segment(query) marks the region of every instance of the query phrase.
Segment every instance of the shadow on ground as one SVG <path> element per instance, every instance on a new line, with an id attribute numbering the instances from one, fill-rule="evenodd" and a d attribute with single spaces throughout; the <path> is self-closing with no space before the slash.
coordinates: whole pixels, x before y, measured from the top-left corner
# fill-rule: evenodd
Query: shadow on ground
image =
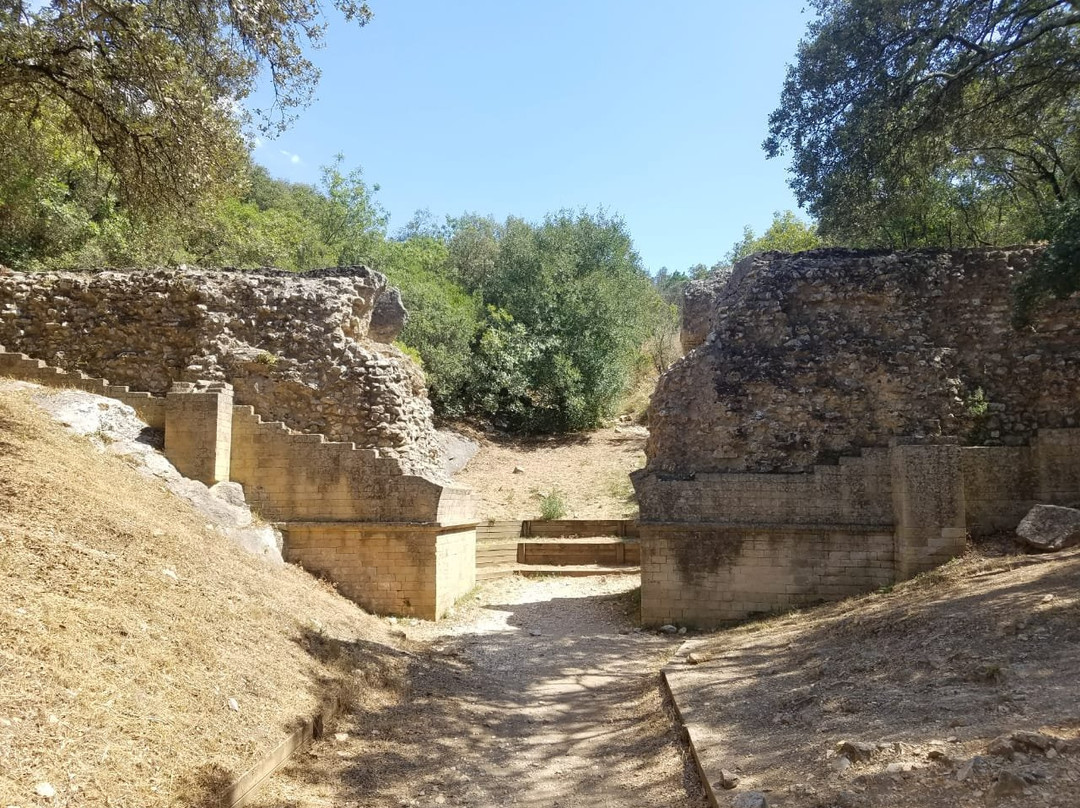
<path id="1" fill-rule="evenodd" d="M 409 686 L 396 703 L 352 714 L 335 728 L 349 740 L 327 740 L 275 782 L 258 804 L 264 808 L 294 808 L 320 805 L 351 806 L 465 805 L 472 806 L 703 806 L 698 780 L 660 690 L 659 669 L 679 643 L 632 630 L 635 592 L 582 598 L 557 598 L 530 603 L 495 603 L 482 610 L 505 617 L 505 627 L 489 633 L 467 633 L 435 643 L 430 650 L 409 660 L 405 674 Z"/>

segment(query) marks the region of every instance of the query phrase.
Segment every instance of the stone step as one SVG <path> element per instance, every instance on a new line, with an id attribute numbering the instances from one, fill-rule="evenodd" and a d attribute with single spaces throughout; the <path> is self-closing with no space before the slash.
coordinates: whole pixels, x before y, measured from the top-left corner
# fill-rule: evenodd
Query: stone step
<path id="1" fill-rule="evenodd" d="M 515 563 L 501 564 L 478 567 L 476 571 L 476 579 L 477 583 L 509 576 L 516 572 L 518 565 Z"/>
<path id="2" fill-rule="evenodd" d="M 582 577 L 612 575 L 640 575 L 640 565 L 614 565 L 610 566 L 593 564 L 583 565 L 526 565 L 520 564 L 516 566 L 515 573 L 524 577 L 557 576 Z"/>
<path id="3" fill-rule="evenodd" d="M 480 583 L 516 574 L 524 577 L 559 576 L 580 577 L 610 575 L 629 575 L 640 574 L 640 567 L 635 565 L 543 565 L 509 564 L 500 564 L 478 568 L 476 572 L 476 582 Z"/>
<path id="4" fill-rule="evenodd" d="M 579 566 L 586 565 L 613 566 L 636 565 L 640 563 L 640 546 L 636 541 L 632 542 L 608 538 L 560 540 L 526 539 L 518 543 L 517 561 L 522 565 Z"/>

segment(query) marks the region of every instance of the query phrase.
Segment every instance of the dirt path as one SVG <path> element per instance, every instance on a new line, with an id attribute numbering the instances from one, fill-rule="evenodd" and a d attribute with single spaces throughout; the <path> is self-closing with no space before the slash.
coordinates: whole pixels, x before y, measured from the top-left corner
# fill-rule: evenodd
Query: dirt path
<path id="1" fill-rule="evenodd" d="M 515 577 L 489 583 L 449 621 L 437 625 L 402 621 L 399 625 L 421 649 L 410 672 L 411 688 L 396 705 L 350 717 L 335 727 L 338 734 L 315 746 L 264 789 L 255 805 L 264 808 L 447 806 L 543 806 L 547 808 L 630 806 L 696 808 L 705 804 L 697 780 L 660 693 L 658 670 L 678 647 L 678 639 L 633 631 L 637 580 L 613 576 L 599 579 L 548 578 L 527 580 Z"/>

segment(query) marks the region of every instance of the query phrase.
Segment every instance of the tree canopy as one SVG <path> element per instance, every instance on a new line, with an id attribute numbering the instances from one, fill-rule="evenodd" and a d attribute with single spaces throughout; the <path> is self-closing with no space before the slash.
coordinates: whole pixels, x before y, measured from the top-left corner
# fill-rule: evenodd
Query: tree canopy
<path id="1" fill-rule="evenodd" d="M 820 15 L 810 26 L 784 84 L 780 105 L 771 115 L 765 149 L 769 155 L 792 154 L 791 184 L 800 201 L 818 221 L 823 235 L 841 243 L 898 246 L 933 244 L 957 246 L 997 243 L 1048 234 L 1068 201 L 1080 193 L 1080 2 L 1068 0 L 810 0 Z"/>
<path id="2" fill-rule="evenodd" d="M 230 179 L 246 154 L 241 143 L 239 103 L 250 95 L 260 70 L 267 71 L 275 93 L 273 108 L 256 113 L 262 127 L 273 128 L 287 124 L 291 111 L 309 102 L 319 72 L 305 53 L 305 47 L 322 43 L 324 18 L 317 0 L 138 0 L 50 1 L 6 0 L 0 4 L 0 112 L 7 126 L 22 125 L 29 131 L 43 124 L 104 167 L 116 182 L 115 192 L 130 206 L 159 209 L 171 200 L 180 206 L 203 198 L 211 188 Z M 335 0 L 334 5 L 348 18 L 365 25 L 372 13 L 363 0 Z"/>
<path id="3" fill-rule="evenodd" d="M 743 258 L 756 253 L 767 251 L 798 252 L 812 249 L 821 246 L 822 242 L 818 236 L 816 226 L 801 219 L 791 210 L 781 212 L 774 212 L 771 224 L 759 238 L 749 225 L 745 226 L 742 238 L 733 245 L 726 258 L 729 266 Z"/>

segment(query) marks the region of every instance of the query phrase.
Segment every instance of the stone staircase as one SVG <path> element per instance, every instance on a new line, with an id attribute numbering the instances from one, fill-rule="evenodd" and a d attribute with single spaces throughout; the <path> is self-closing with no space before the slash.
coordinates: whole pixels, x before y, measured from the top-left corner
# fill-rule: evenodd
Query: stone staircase
<path id="1" fill-rule="evenodd" d="M 164 396 L 132 391 L 128 386 L 110 384 L 107 379 L 93 377 L 81 372 L 70 372 L 48 364 L 43 360 L 32 358 L 24 353 L 8 351 L 0 344 L 0 375 L 37 383 L 52 388 L 74 388 L 90 393 L 116 399 L 132 407 L 141 419 L 154 429 L 165 429 L 166 400 Z"/>
<path id="2" fill-rule="evenodd" d="M 640 573 L 640 548 L 636 536 L 636 525 L 626 520 L 586 521 L 563 520 L 559 522 L 505 522 L 479 526 L 477 545 L 477 582 L 514 574 L 530 577 L 550 575 L 571 576 L 631 575 Z"/>

